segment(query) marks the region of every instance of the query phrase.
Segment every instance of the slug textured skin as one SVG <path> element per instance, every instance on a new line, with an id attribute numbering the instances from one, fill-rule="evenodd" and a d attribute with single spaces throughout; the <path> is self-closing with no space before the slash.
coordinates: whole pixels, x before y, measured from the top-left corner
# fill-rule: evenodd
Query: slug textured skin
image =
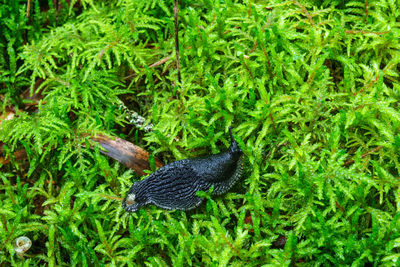
<path id="1" fill-rule="evenodd" d="M 133 184 L 124 200 L 122 205 L 125 210 L 129 212 L 135 212 L 141 207 L 148 204 L 153 204 L 159 207 L 170 210 L 178 209 L 183 210 L 193 209 L 201 203 L 202 199 L 195 194 L 198 190 L 207 191 L 214 185 L 213 194 L 218 195 L 222 194 L 228 191 L 240 177 L 242 169 L 242 152 L 234 139 L 230 129 L 231 143 L 230 148 L 224 152 L 206 157 L 180 160 L 169 164 L 161 168 L 143 180 Z"/>

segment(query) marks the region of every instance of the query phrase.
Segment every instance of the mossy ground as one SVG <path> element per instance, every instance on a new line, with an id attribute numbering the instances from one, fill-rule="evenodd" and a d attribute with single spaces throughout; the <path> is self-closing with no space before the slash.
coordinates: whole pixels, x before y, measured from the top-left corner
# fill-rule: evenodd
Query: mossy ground
<path id="1" fill-rule="evenodd" d="M 3 114 L 12 107 L 16 115 L 14 119 L 1 122 L 0 139 L 4 144 L 3 153 L 11 158 L 11 163 L 0 167 L 0 265 L 99 266 L 103 265 L 196 266 L 312 266 L 316 265 L 329 266 L 398 266 L 400 256 L 400 111 L 400 2 L 396 0 L 343 1 L 339 0 L 249 1 L 180 1 L 179 26 L 182 83 L 178 84 L 174 50 L 174 29 L 173 2 L 164 0 L 62 1 L 12 1 L 0 0 L 0 94 Z M 90 150 L 87 136 L 99 133 L 119 136 L 145 148 L 153 155 L 167 162 L 223 151 L 230 144 L 227 130 L 230 125 L 245 155 L 245 167 L 242 179 L 227 195 L 211 198 L 206 194 L 204 204 L 190 212 L 166 211 L 150 206 L 130 215 L 122 209 L 120 200 L 138 176 L 117 162 L 100 154 L 98 146 Z M 154 124 L 153 131 L 146 133 L 127 123 L 119 99 Z M 22 260 L 15 255 L 13 241 L 24 234 L 34 243 Z M 28 108 L 29 101 L 20 94 L 27 89 L 44 95 L 36 109 Z M 20 149 L 26 150 L 28 159 L 24 161 L 13 160 L 12 153 Z M 31 4 L 28 14 L 26 3 Z"/>

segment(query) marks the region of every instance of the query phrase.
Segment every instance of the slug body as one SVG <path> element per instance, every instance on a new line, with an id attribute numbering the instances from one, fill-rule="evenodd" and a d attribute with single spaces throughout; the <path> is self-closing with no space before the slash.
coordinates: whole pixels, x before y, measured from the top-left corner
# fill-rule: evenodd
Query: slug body
<path id="1" fill-rule="evenodd" d="M 188 210 L 194 208 L 200 204 L 202 199 L 195 194 L 198 190 L 207 191 L 214 185 L 213 194 L 219 195 L 227 192 L 239 178 L 242 170 L 242 152 L 234 139 L 230 129 L 231 143 L 230 148 L 224 152 L 206 157 L 180 160 L 169 164 L 161 168 L 143 180 L 133 184 L 124 200 L 122 205 L 125 210 L 129 212 L 135 212 L 141 207 L 148 204 L 153 204 L 159 207 L 170 210 L 178 209 L 181 210 Z"/>

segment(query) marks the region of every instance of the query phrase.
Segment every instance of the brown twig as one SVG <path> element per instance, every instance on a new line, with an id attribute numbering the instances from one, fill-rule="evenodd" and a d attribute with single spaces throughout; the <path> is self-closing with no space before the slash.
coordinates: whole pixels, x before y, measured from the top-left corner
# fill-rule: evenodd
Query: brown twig
<path id="1" fill-rule="evenodd" d="M 246 63 L 246 61 L 245 63 L 246 57 L 243 58 L 243 63 L 248 72 L 252 79 L 254 79 L 253 75 L 250 69 Z"/>
<path id="2" fill-rule="evenodd" d="M 221 236 L 232 250 L 238 255 L 239 255 L 239 251 L 238 250 L 234 245 L 234 244 L 231 243 L 226 236 L 222 233 L 220 234 Z"/>
<path id="3" fill-rule="evenodd" d="M 274 74 L 272 72 L 270 60 L 267 52 L 266 51 L 264 44 L 262 44 L 262 48 L 263 54 L 265 55 L 267 62 L 269 75 L 271 80 L 274 76 Z"/>
<path id="4" fill-rule="evenodd" d="M 346 30 L 345 33 L 348 34 L 369 34 L 382 35 L 387 34 L 391 31 L 377 32 L 368 31 L 360 30 Z"/>
<path id="5" fill-rule="evenodd" d="M 158 61 L 149 65 L 149 68 L 151 68 L 159 66 L 167 62 L 172 56 L 173 55 L 168 55 L 170 56 L 165 57 Z M 123 80 L 125 80 L 133 77 L 137 75 L 138 74 L 134 73 L 124 77 Z"/>
<path id="6" fill-rule="evenodd" d="M 122 201 L 124 199 L 122 198 L 113 196 L 102 194 L 98 194 L 100 197 L 109 199 L 114 200 Z"/>
<path id="7" fill-rule="evenodd" d="M 120 162 L 140 175 L 144 175 L 145 174 L 144 170 L 150 170 L 149 159 L 149 154 L 146 150 L 127 141 L 118 137 L 112 138 L 102 135 L 98 135 L 95 137 L 91 137 L 91 139 L 99 144 L 104 150 L 100 150 L 100 152 Z M 163 165 L 162 162 L 155 158 L 155 164 L 157 168 L 161 167 Z"/>
<path id="8" fill-rule="evenodd" d="M 365 14 L 364 22 L 366 23 L 367 22 L 368 14 L 368 2 L 369 1 L 365 0 L 364 8 Z"/>
<path id="9" fill-rule="evenodd" d="M 146 150 L 127 141 L 118 137 L 112 138 L 102 135 L 97 135 L 99 136 L 89 138 L 93 141 L 97 142 L 103 148 L 100 152 L 120 162 L 140 175 L 145 175 L 144 170 L 150 170 L 149 158 L 149 154 Z M 27 154 L 25 150 L 19 150 L 13 153 L 16 160 L 22 160 L 27 158 Z M 0 163 L 4 165 L 10 163 L 10 158 L 6 158 L 2 156 L 0 156 Z M 160 168 L 163 165 L 161 161 L 155 158 L 155 164 L 156 168 Z M 3 154 L 3 150 L 0 146 L 0 154 Z"/>
<path id="10" fill-rule="evenodd" d="M 149 68 L 152 68 L 163 64 L 168 61 L 171 57 L 171 55 L 168 56 L 150 65 Z"/>
<path id="11" fill-rule="evenodd" d="M 179 47 L 178 20 L 178 13 L 179 11 L 178 0 L 175 0 L 174 13 L 175 34 L 175 41 L 176 59 L 177 71 L 179 85 L 181 82 L 180 63 Z"/>
<path id="12" fill-rule="evenodd" d="M 353 93 L 353 97 L 354 96 L 358 94 L 361 93 L 366 90 L 373 86 L 379 79 L 380 77 L 379 73 L 373 80 L 369 81 L 369 83 L 363 87 L 363 88 L 358 91 Z"/>
<path id="13" fill-rule="evenodd" d="M 27 5 L 26 14 L 26 18 L 29 18 L 31 6 L 31 0 L 27 0 Z"/>
<path id="14" fill-rule="evenodd" d="M 271 120 L 272 124 L 272 126 L 275 132 L 277 132 L 277 130 L 275 126 L 274 119 L 270 111 L 269 115 L 268 115 Z"/>
<path id="15" fill-rule="evenodd" d="M 254 43 L 254 44 L 253 48 L 249 51 L 249 54 L 253 53 L 257 47 L 257 39 Z"/>
<path id="16" fill-rule="evenodd" d="M 249 1 L 248 10 L 248 18 L 252 17 L 251 16 L 251 11 L 252 3 L 253 2 Z"/>
<path id="17" fill-rule="evenodd" d="M 307 10 L 305 6 L 304 6 L 299 2 L 296 0 L 294 0 L 294 3 L 301 8 L 304 14 L 305 14 L 312 26 L 315 26 L 315 24 L 312 18 L 312 17 Z"/>
<path id="18" fill-rule="evenodd" d="M 273 151 L 280 148 L 280 147 L 288 145 L 288 141 L 286 141 L 281 144 L 277 144 L 272 148 L 270 150 L 266 156 L 265 155 L 265 159 L 269 159 Z"/>
<path id="19" fill-rule="evenodd" d="M 362 155 L 361 158 L 364 158 L 371 154 L 376 152 L 382 149 L 383 147 L 384 146 L 380 146 L 376 147 L 370 151 L 367 152 Z M 353 164 L 356 161 L 354 160 L 349 160 L 345 162 L 342 166 L 343 167 Z"/>

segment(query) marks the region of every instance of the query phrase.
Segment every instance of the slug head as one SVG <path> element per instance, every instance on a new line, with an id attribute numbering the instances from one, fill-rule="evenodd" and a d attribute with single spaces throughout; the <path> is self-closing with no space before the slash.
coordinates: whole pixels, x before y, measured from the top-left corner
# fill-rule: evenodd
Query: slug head
<path id="1" fill-rule="evenodd" d="M 122 205 L 125 210 L 129 212 L 134 212 L 138 210 L 141 207 L 148 204 L 149 202 L 144 194 L 137 189 L 139 182 L 133 184 L 124 200 L 123 201 Z"/>

